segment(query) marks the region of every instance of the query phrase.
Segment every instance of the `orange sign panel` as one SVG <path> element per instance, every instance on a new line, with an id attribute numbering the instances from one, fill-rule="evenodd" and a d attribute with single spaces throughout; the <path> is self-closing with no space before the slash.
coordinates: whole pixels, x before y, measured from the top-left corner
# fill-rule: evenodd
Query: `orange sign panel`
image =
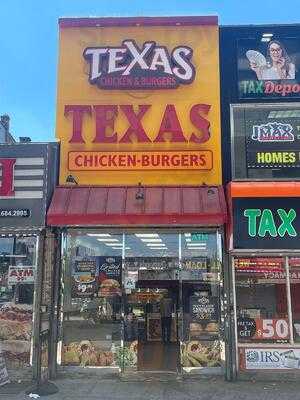
<path id="1" fill-rule="evenodd" d="M 211 170 L 213 165 L 212 155 L 212 151 L 192 151 L 178 152 L 174 151 L 164 152 L 141 152 L 69 152 L 69 171 L 82 171 L 86 170 L 93 171 L 116 171 L 123 169 L 130 171 L 135 170 L 191 170 L 195 169 L 204 170 Z"/>
<path id="2" fill-rule="evenodd" d="M 60 184 L 65 184 L 68 176 L 72 175 L 79 184 L 102 185 L 129 184 L 204 184 L 221 184 L 221 170 L 218 25 L 215 17 L 165 17 L 161 18 L 65 19 L 60 20 L 60 49 L 58 79 L 57 122 L 57 136 L 61 143 L 60 172 Z"/>

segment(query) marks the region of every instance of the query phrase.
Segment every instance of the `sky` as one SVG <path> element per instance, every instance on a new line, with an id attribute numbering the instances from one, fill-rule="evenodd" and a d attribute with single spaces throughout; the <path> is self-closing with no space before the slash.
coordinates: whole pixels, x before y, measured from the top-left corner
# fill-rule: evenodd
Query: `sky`
<path id="1" fill-rule="evenodd" d="M 58 45 L 58 17 L 117 16 L 202 15 L 218 15 L 220 25 L 246 24 L 295 23 L 300 22 L 300 0 L 289 0 L 287 8 L 283 0 L 174 0 L 138 0 L 0 0 L 0 99 L 0 114 L 8 113 L 11 118 L 11 133 L 17 138 L 21 136 L 30 136 L 33 141 L 55 141 L 55 112 Z"/>

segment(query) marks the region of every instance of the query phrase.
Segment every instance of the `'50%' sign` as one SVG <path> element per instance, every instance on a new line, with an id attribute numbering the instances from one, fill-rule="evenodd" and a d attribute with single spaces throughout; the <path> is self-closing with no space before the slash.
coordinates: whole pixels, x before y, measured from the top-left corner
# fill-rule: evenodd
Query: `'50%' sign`
<path id="1" fill-rule="evenodd" d="M 262 319 L 258 318 L 254 319 L 250 318 L 239 318 L 237 322 L 239 339 L 245 340 L 249 339 L 260 340 L 287 340 L 289 337 L 289 327 L 287 319 Z"/>

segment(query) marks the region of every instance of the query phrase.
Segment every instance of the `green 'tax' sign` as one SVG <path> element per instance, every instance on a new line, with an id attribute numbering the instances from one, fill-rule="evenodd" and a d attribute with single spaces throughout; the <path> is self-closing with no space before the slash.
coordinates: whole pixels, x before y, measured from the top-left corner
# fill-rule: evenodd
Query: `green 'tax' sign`
<path id="1" fill-rule="evenodd" d="M 232 202 L 233 222 L 233 248 L 250 250 L 261 249 L 265 250 L 268 249 L 273 250 L 280 249 L 294 250 L 300 250 L 300 197 L 271 197 L 264 197 L 233 198 Z"/>
<path id="2" fill-rule="evenodd" d="M 286 235 L 292 237 L 298 236 L 293 223 L 297 215 L 295 209 L 284 210 L 286 209 L 279 208 L 275 211 L 270 209 L 253 209 L 244 209 L 244 215 L 248 220 L 248 232 L 249 236 L 254 237 L 258 235 L 260 237 L 265 237 L 269 235 L 272 237 L 283 237 Z"/>

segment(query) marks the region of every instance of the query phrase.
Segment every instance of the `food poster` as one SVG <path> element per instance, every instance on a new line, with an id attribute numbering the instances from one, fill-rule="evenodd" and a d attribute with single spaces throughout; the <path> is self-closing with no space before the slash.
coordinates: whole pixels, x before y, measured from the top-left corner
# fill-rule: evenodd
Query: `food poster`
<path id="1" fill-rule="evenodd" d="M 97 272 L 98 288 L 98 297 L 113 297 L 122 295 L 122 256 L 112 257 L 108 257 L 102 256 L 98 258 L 98 268 Z"/>
<path id="2" fill-rule="evenodd" d="M 81 257 L 77 257 L 73 260 L 72 269 L 72 288 L 71 292 L 72 294 L 72 298 L 92 298 L 96 295 L 97 285 L 96 277 L 98 257 L 91 256 L 87 258 Z"/>
<path id="3" fill-rule="evenodd" d="M 218 335 L 219 325 L 219 298 L 212 296 L 206 291 L 204 292 L 197 292 L 192 296 L 190 297 L 190 301 L 189 336 L 191 338 L 203 338 Z"/>
<path id="4" fill-rule="evenodd" d="M 136 367 L 137 363 L 137 358 L 138 344 L 137 340 L 130 342 L 125 342 L 123 347 L 114 343 L 92 340 L 83 340 L 81 341 L 71 342 L 63 346 L 62 357 L 62 364 L 65 365 L 80 366 L 84 367 L 86 366 L 109 367 L 119 367 L 123 369 L 129 367 Z"/>
<path id="5" fill-rule="evenodd" d="M 7 368 L 10 370 L 17 369 L 22 369 L 30 366 L 30 352 L 31 346 L 32 324 L 32 305 L 28 304 L 16 304 L 12 302 L 3 304 L 0 308 L 0 337 L 2 353 L 5 359 Z"/>
<path id="6" fill-rule="evenodd" d="M 222 366 L 221 353 L 222 349 L 220 340 L 209 341 L 205 341 L 191 340 L 193 341 L 188 341 L 182 344 L 181 349 L 181 363 L 184 368 L 195 368 L 214 367 L 218 367 Z"/>

